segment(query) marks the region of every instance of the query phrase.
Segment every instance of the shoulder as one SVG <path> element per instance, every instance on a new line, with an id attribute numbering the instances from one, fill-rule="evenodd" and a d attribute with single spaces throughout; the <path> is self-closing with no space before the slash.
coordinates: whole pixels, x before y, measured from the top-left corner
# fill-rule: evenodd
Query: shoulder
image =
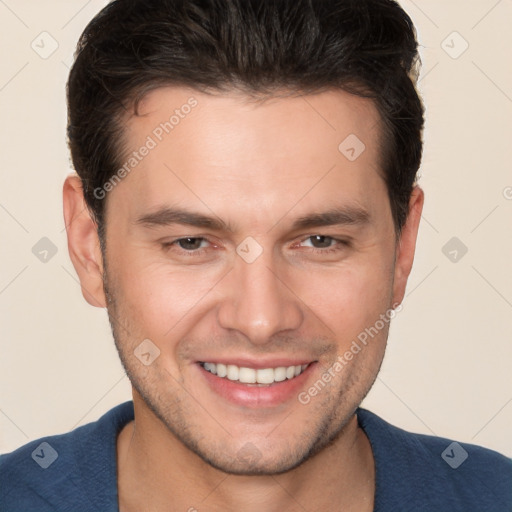
<path id="1" fill-rule="evenodd" d="M 36 511 L 40 512 L 60 510 L 110 510 L 104 506 L 115 501 L 117 507 L 116 464 L 116 444 L 117 434 L 124 424 L 133 419 L 133 402 L 125 402 L 107 412 L 98 420 L 75 429 L 68 433 L 41 438 L 30 442 L 11 452 L 0 456 L 0 510 L 7 512 L 21 511 L 25 512 Z"/>
<path id="2" fill-rule="evenodd" d="M 369 438 L 375 459 L 377 488 L 376 493 L 376 503 L 380 505 L 379 512 L 390 509 L 423 511 L 438 510 L 465 511 L 512 511 L 512 460 L 495 451 L 471 444 L 459 442 L 441 437 L 412 433 L 391 425 L 376 415 L 364 409 L 358 409 L 357 413 L 359 424 Z"/>

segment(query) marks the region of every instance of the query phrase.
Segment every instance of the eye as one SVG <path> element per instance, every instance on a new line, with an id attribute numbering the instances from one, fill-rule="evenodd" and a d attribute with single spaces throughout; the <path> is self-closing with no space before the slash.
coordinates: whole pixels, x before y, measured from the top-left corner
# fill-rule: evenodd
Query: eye
<path id="1" fill-rule="evenodd" d="M 337 258 L 346 255 L 347 250 L 351 248 L 351 241 L 320 234 L 314 234 L 316 235 L 311 235 L 304 238 L 296 245 L 304 256 L 308 254 L 322 258 L 336 257 Z"/>
<path id="2" fill-rule="evenodd" d="M 171 251 L 177 254 L 188 255 L 197 255 L 202 253 L 207 250 L 210 243 L 206 238 L 202 237 L 184 237 L 171 241 L 162 243 L 162 247 L 166 252 Z"/>
<path id="3" fill-rule="evenodd" d="M 186 251 L 196 251 L 204 247 L 202 244 L 207 242 L 205 238 L 199 237 L 185 237 L 187 238 L 182 238 L 174 241 L 173 243 L 177 245 L 182 249 Z"/>
<path id="4" fill-rule="evenodd" d="M 330 248 L 338 242 L 337 240 L 329 236 L 319 235 L 312 235 L 305 239 L 302 243 L 309 241 L 311 242 L 311 247 L 318 249 L 325 249 Z"/>
<path id="5" fill-rule="evenodd" d="M 184 261 L 185 259 L 190 263 L 202 263 L 211 260 L 216 255 L 216 250 L 220 248 L 217 243 L 205 237 L 199 236 L 185 236 L 171 241 L 161 242 L 161 246 L 164 252 L 165 256 L 178 261 Z"/>

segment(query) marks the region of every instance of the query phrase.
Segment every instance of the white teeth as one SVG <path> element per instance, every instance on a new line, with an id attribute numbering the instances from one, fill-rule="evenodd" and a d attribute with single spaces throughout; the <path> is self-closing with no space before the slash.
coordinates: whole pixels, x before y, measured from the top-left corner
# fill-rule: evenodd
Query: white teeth
<path id="1" fill-rule="evenodd" d="M 230 380 L 248 384 L 256 384 L 269 385 L 275 382 L 281 382 L 287 379 L 291 379 L 301 374 L 306 368 L 308 364 L 285 367 L 259 369 L 255 369 L 246 367 L 239 367 L 235 365 L 226 365 L 206 362 L 202 364 L 205 369 L 213 374 L 223 378 L 226 377 Z"/>
<path id="2" fill-rule="evenodd" d="M 220 377 L 226 377 L 227 373 L 227 370 L 226 365 L 220 364 L 215 365 L 214 363 L 210 363 L 211 365 L 216 366 L 217 371 L 217 375 Z"/>
<path id="3" fill-rule="evenodd" d="M 238 367 L 234 365 L 227 365 L 227 378 L 234 381 L 239 379 L 239 367 Z"/>
<path id="4" fill-rule="evenodd" d="M 280 382 L 286 380 L 286 367 L 279 367 L 274 369 L 274 379 L 276 382 Z"/>
<path id="5" fill-rule="evenodd" d="M 239 369 L 239 378 L 238 380 L 242 383 L 256 383 L 256 370 L 250 368 L 242 367 L 240 368 Z"/>
<path id="6" fill-rule="evenodd" d="M 268 369 L 258 369 L 256 372 L 256 379 L 258 383 L 265 384 L 269 384 L 273 383 L 275 379 L 274 376 L 274 369 L 270 368 L 266 368 Z"/>

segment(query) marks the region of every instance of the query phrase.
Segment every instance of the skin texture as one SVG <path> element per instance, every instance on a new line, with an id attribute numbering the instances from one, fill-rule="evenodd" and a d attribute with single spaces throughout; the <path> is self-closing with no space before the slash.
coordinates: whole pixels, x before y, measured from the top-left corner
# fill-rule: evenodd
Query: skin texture
<path id="1" fill-rule="evenodd" d="M 185 88 L 171 87 L 151 91 L 140 104 L 139 115 L 126 120 L 124 163 L 170 115 L 193 97 L 198 103 L 108 194 L 106 208 L 106 256 L 102 258 L 95 226 L 85 206 L 78 177 L 68 177 L 64 186 L 64 207 L 70 255 L 79 276 L 85 299 L 94 306 L 107 307 L 120 357 L 132 382 L 135 418 L 118 437 L 118 485 L 120 510 L 191 510 L 226 511 L 373 510 L 375 467 L 368 439 L 358 427 L 355 410 L 374 383 L 384 355 L 389 323 L 306 405 L 294 397 L 273 407 L 245 407 L 228 402 L 209 387 L 197 363 L 224 357 L 245 357 L 255 360 L 293 357 L 315 363 L 301 391 L 309 389 L 350 347 L 357 336 L 402 300 L 412 264 L 424 193 L 416 186 L 411 197 L 407 222 L 397 241 L 386 186 L 379 170 L 379 116 L 371 101 L 336 90 L 302 97 L 281 97 L 255 103 L 240 93 L 209 95 Z M 184 209 L 222 221 L 231 230 L 181 224 L 152 225 L 137 220 L 164 207 Z M 336 208 L 364 211 L 367 217 L 359 222 L 292 228 L 298 218 Z M 356 134 L 366 147 L 358 158 L 351 162 L 337 148 L 349 134 Z M 157 346 L 161 354 L 149 365 L 144 365 L 133 353 L 145 338 Z M 253 237 L 263 252 L 250 264 L 235 251 L 247 237 Z M 200 238 L 180 246 L 176 240 L 188 237 Z M 250 445 L 253 457 L 239 457 Z"/>

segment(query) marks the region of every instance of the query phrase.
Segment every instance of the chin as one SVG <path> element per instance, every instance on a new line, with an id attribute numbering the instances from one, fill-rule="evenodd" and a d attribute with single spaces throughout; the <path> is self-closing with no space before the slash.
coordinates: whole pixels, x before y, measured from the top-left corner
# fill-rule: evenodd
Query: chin
<path id="1" fill-rule="evenodd" d="M 307 456 L 294 456 L 287 454 L 276 455 L 276 450 L 272 450 L 273 454 L 271 459 L 266 458 L 252 443 L 247 443 L 232 457 L 223 456 L 219 457 L 211 454 L 196 453 L 205 463 L 227 474 L 242 476 L 270 476 L 285 473 L 294 469 L 299 466 L 306 460 Z"/>

